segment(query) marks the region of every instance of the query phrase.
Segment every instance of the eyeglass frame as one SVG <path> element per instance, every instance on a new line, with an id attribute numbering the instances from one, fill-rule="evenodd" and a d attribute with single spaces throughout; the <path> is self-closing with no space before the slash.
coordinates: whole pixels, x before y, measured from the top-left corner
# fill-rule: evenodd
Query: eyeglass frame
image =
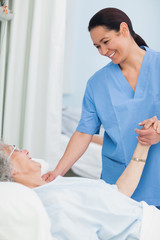
<path id="1" fill-rule="evenodd" d="M 10 145 L 12 148 L 13 146 L 13 148 L 8 157 L 7 156 L 7 161 L 8 161 L 14 152 L 16 150 L 20 151 L 21 150 L 17 147 L 15 146 L 17 145 Z"/>

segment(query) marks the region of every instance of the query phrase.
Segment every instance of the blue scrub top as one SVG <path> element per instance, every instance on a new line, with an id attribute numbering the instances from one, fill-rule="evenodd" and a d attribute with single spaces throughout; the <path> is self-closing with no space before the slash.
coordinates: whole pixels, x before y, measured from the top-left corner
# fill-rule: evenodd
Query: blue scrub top
<path id="1" fill-rule="evenodd" d="M 136 128 L 140 128 L 137 123 L 156 115 L 160 120 L 160 53 L 152 50 L 146 47 L 141 47 L 146 50 L 146 52 L 141 67 L 135 93 L 124 76 L 119 66 L 111 62 L 93 75 L 88 81 L 83 101 L 81 120 L 76 130 L 82 132 L 92 135 L 98 133 L 101 123 L 105 130 L 102 151 L 102 171 L 101 178 L 107 182 L 107 183 L 114 184 L 122 173 L 130 161 L 137 144 L 137 135 L 134 130 Z M 150 148 L 147 160 L 141 179 L 137 188 L 132 197 L 134 199 L 138 201 L 145 201 L 156 206 L 160 206 L 160 142 Z"/>

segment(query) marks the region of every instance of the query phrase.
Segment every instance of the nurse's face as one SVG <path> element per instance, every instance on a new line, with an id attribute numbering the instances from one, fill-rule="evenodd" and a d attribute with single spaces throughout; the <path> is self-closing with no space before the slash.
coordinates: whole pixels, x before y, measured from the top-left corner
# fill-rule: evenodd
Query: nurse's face
<path id="1" fill-rule="evenodd" d="M 100 54 L 107 57 L 111 59 L 113 63 L 118 64 L 119 64 L 126 60 L 127 57 L 129 52 L 129 42 L 128 38 L 129 34 L 128 27 L 124 24 L 125 25 L 121 24 L 120 30 L 121 31 L 117 32 L 114 30 L 107 30 L 107 28 L 103 26 L 98 26 L 94 28 L 90 31 L 91 38 L 95 47 L 97 48 Z"/>

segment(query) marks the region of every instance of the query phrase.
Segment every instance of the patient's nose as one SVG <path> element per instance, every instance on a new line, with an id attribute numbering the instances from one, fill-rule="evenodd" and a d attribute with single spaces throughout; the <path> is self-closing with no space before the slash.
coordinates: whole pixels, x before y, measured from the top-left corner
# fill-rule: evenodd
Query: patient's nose
<path id="1" fill-rule="evenodd" d="M 24 150 L 20 150 L 27 155 L 29 155 L 29 151 L 25 149 L 22 149 Z"/>

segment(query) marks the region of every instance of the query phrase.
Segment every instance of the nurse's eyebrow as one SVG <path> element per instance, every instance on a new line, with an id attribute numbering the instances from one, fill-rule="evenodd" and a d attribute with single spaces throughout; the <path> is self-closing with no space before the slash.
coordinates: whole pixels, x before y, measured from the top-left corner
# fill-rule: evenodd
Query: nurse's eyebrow
<path id="1" fill-rule="evenodd" d="M 105 37 L 101 39 L 100 42 L 102 42 L 105 38 L 107 41 L 107 37 Z"/>

